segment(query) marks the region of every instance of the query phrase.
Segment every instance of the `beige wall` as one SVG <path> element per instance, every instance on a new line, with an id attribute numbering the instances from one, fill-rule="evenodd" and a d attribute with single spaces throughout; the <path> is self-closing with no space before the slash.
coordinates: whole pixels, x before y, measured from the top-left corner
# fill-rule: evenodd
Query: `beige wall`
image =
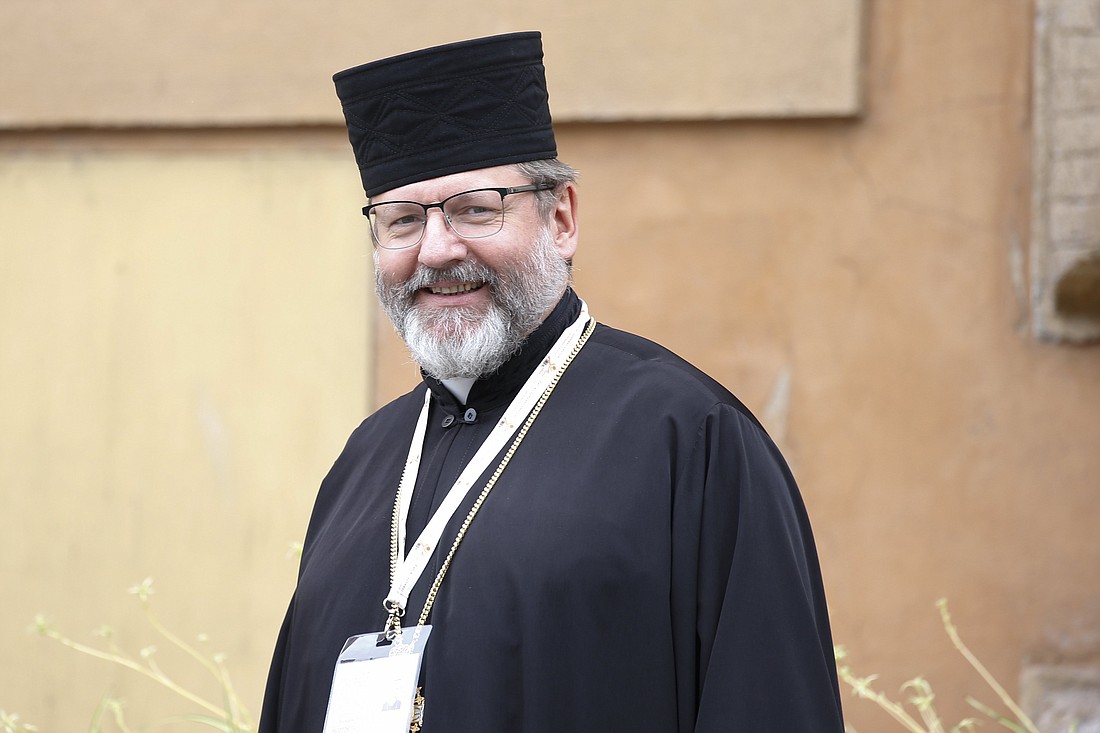
<path id="1" fill-rule="evenodd" d="M 628 3 L 573 0 L 545 3 L 486 0 L 462 7 L 446 0 L 421 0 L 414 5 L 333 0 L 306 3 L 295 0 L 189 0 L 185 5 L 173 0 L 81 0 L 77 2 L 6 0 L 0 7 L 0 28 L 7 29 L 0 51 L 0 128 L 33 125 L 262 125 L 342 122 L 339 106 L 332 103 L 332 72 L 416 48 L 508 31 L 542 29 L 555 119 L 593 119 L 851 115 L 858 109 L 862 0 L 632 0 Z"/>
<path id="2" fill-rule="evenodd" d="M 712 372 L 760 414 L 790 457 L 814 520 L 838 640 L 849 648 L 857 671 L 881 673 L 884 691 L 919 673 L 929 676 L 953 718 L 969 714 L 962 695 L 982 690 L 941 634 L 933 602 L 947 595 L 966 639 L 1011 688 L 1025 659 L 1100 658 L 1100 538 L 1100 350 L 1039 344 L 1028 335 L 1027 297 L 1031 3 L 1023 0 L 882 0 L 868 3 L 864 114 L 859 120 L 566 124 L 558 132 L 561 155 L 582 169 L 582 246 L 577 258 L 577 285 L 599 319 L 655 338 Z M 341 129 L 57 136 L 43 133 L 0 136 L 0 349 L 0 510 L 10 526 L 0 535 L 0 563 L 14 601 L 0 609 L 0 659 L 0 703 L 53 730 L 79 730 L 107 681 L 88 665 L 20 634 L 33 612 L 45 609 L 78 634 L 121 613 L 123 588 L 146 574 L 157 575 L 162 603 L 183 630 L 205 630 L 221 641 L 255 711 L 270 645 L 292 582 L 293 562 L 283 558 L 286 542 L 300 537 L 316 484 L 362 412 L 411 384 L 415 374 L 385 325 L 368 358 L 368 259 L 355 209 L 362 195 Z M 846 695 L 848 717 L 862 733 L 894 730 L 882 715 Z M 365 374 L 373 363 L 379 370 L 369 394 Z M 686 223 L 669 211 L 695 209 Z"/>

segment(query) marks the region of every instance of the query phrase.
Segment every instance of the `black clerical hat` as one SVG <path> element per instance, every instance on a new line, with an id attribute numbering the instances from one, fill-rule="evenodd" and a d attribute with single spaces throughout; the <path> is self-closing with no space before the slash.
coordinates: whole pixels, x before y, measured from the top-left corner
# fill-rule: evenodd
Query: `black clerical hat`
<path id="1" fill-rule="evenodd" d="M 337 73 L 333 77 L 366 194 L 371 196 L 403 185 L 467 170 L 556 157 L 556 146 L 550 117 L 540 32 L 525 32 L 501 35 L 438 46 L 372 62 Z"/>

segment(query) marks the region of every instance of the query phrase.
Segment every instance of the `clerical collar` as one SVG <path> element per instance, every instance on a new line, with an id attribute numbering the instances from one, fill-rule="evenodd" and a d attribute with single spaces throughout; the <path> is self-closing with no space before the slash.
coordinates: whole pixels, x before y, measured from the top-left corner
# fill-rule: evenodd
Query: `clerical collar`
<path id="1" fill-rule="evenodd" d="M 463 400 L 459 389 L 451 390 L 447 382 L 458 388 L 462 380 L 449 380 L 445 382 L 426 376 L 425 381 L 438 401 L 444 405 L 472 404 L 480 410 L 508 402 L 538 365 L 564 330 L 575 321 L 580 312 L 581 302 L 572 289 L 567 289 L 562 298 L 543 322 L 524 342 L 517 353 L 512 356 L 492 375 L 474 380 Z"/>
<path id="2" fill-rule="evenodd" d="M 461 378 L 451 378 L 439 380 L 448 390 L 461 404 L 465 405 L 469 394 L 477 378 L 469 377 L 463 377 Z"/>

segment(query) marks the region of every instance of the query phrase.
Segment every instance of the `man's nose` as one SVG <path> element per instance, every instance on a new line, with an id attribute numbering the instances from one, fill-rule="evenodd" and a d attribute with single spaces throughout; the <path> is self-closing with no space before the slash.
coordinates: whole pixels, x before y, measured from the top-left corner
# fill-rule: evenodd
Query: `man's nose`
<path id="1" fill-rule="evenodd" d="M 429 209 L 426 216 L 425 229 L 419 246 L 418 261 L 425 266 L 439 269 L 463 260 L 466 256 L 467 250 L 465 241 L 455 233 L 446 220 L 444 214 L 441 209 Z"/>

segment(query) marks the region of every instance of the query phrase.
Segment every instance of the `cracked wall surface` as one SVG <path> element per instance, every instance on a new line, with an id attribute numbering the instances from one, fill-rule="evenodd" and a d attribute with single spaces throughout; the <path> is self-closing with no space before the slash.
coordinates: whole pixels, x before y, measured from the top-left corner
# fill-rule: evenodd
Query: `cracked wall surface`
<path id="1" fill-rule="evenodd" d="M 1032 665 L 1024 669 L 1021 681 L 1021 702 L 1030 718 L 1043 733 L 1100 733 L 1100 666 L 1066 665 Z"/>

